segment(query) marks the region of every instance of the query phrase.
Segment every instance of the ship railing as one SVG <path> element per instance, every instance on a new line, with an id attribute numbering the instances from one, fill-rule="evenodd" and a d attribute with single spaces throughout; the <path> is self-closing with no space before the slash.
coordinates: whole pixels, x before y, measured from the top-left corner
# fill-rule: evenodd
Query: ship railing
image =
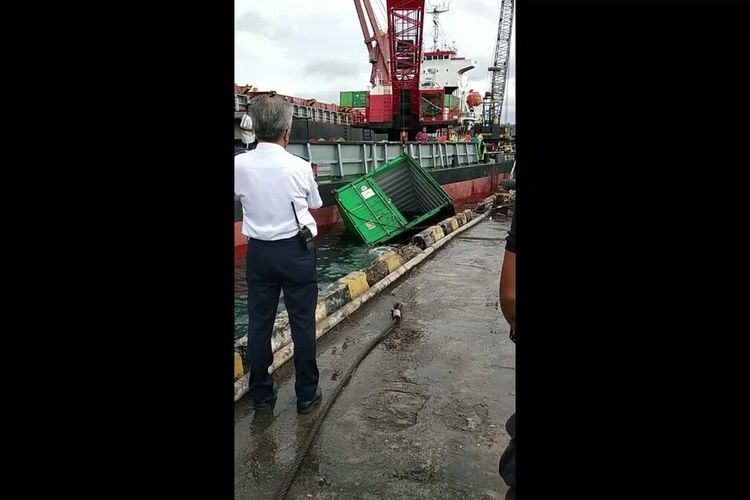
<path id="1" fill-rule="evenodd" d="M 244 112 L 249 101 L 248 97 L 244 95 L 239 94 L 235 94 L 235 112 Z"/>
<path id="2" fill-rule="evenodd" d="M 448 142 L 444 143 L 432 142 L 368 142 L 364 141 L 342 142 L 326 142 L 316 143 L 295 141 L 286 147 L 289 152 L 307 160 L 316 166 L 316 178 L 321 181 L 355 178 L 373 171 L 387 162 L 405 152 L 414 158 L 426 169 L 443 169 L 474 165 L 479 163 L 475 144 L 467 142 Z"/>

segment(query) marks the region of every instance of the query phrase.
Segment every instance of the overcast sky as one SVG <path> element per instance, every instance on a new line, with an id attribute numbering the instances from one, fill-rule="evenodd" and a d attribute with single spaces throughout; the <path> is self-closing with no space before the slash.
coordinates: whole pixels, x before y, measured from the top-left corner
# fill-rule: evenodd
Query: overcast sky
<path id="1" fill-rule="evenodd" d="M 236 21 L 235 38 L 235 80 L 236 84 L 257 86 L 261 90 L 274 90 L 283 94 L 316 99 L 323 102 L 338 103 L 340 91 L 365 90 L 369 83 L 370 65 L 354 3 L 349 0 L 235 0 Z M 450 11 L 440 16 L 441 30 L 449 43 L 455 41 L 459 55 L 477 60 L 476 68 L 469 72 L 470 86 L 482 94 L 487 90 L 488 76 L 487 68 L 491 65 L 496 38 L 500 7 L 498 0 L 451 0 Z M 515 122 L 515 31 L 513 31 L 505 111 L 502 121 Z M 432 41 L 432 17 L 428 15 L 425 20 L 424 43 L 430 48 Z M 376 13 L 380 14 L 380 5 L 385 6 L 387 0 L 370 0 Z M 385 21 L 379 25 L 385 29 Z"/>

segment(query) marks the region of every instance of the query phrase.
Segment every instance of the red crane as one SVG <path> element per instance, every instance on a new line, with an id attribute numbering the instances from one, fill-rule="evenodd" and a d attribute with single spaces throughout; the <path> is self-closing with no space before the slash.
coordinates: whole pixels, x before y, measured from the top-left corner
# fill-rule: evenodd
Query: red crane
<path id="1" fill-rule="evenodd" d="M 386 0 L 387 34 L 380 31 L 370 0 L 354 0 L 355 5 L 372 67 L 370 80 L 372 84 L 391 85 L 389 94 L 380 94 L 377 99 L 388 103 L 390 110 L 377 121 L 373 120 L 368 125 L 395 133 L 416 131 L 419 127 L 420 93 L 419 89 L 423 39 L 424 11 L 424 0 Z"/>
<path id="2" fill-rule="evenodd" d="M 390 44 L 391 64 L 391 82 L 393 91 L 392 108 L 394 119 L 393 124 L 395 128 L 403 130 L 413 130 L 419 127 L 420 95 L 419 91 L 423 25 L 424 21 L 424 0 L 387 0 L 388 30 Z"/>

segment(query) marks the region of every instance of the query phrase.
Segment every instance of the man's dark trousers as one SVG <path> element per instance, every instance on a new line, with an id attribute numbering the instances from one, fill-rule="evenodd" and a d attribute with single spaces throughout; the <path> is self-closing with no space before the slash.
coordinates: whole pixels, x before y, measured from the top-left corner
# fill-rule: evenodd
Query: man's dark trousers
<path id="1" fill-rule="evenodd" d="M 315 320 L 318 292 L 315 249 L 305 249 L 299 237 L 295 236 L 286 240 L 270 241 L 250 240 L 248 245 L 246 274 L 248 289 L 248 309 L 249 319 L 247 358 L 250 369 L 250 394 L 256 402 L 269 396 L 273 388 L 273 380 L 267 371 L 273 360 L 271 338 L 281 290 L 283 289 L 284 301 L 288 312 L 294 346 L 295 388 L 298 402 L 313 400 L 318 383 L 319 373 L 316 361 Z"/>

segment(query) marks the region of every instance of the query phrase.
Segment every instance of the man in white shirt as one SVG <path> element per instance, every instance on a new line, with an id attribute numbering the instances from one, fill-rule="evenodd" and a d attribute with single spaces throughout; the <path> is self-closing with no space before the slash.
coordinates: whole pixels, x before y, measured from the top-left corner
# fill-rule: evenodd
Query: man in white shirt
<path id="1" fill-rule="evenodd" d="M 257 140 L 253 128 L 252 119 L 249 113 L 249 104 L 246 108 L 246 111 L 241 120 L 240 126 L 243 142 L 248 150 L 254 149 L 257 145 Z"/>
<path id="2" fill-rule="evenodd" d="M 243 211 L 243 234 L 248 236 L 247 263 L 248 306 L 249 320 L 247 358 L 250 369 L 250 391 L 257 411 L 272 408 L 276 398 L 276 385 L 267 370 L 273 361 L 271 338 L 281 290 L 288 311 L 294 348 L 295 384 L 298 413 L 309 413 L 322 397 L 318 383 L 319 374 L 316 361 L 315 316 L 318 293 L 315 249 L 306 247 L 300 235 L 302 225 L 307 227 L 314 238 L 317 234 L 317 226 L 308 209 L 320 208 L 322 203 L 310 163 L 284 150 L 290 141 L 293 107 L 278 97 L 261 96 L 253 99 L 249 108 L 259 145 L 252 151 L 235 156 L 235 193 L 239 196 Z"/>

